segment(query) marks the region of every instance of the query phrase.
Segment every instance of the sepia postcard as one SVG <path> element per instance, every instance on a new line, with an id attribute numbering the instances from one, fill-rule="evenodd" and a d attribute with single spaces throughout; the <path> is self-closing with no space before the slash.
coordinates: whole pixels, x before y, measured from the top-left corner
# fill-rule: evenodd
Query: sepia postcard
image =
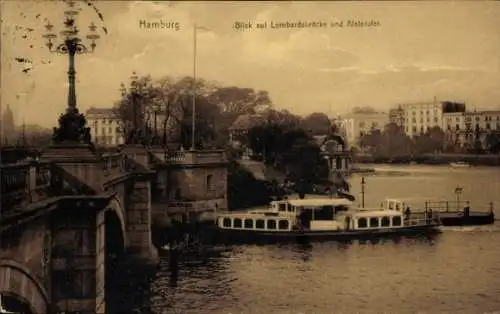
<path id="1" fill-rule="evenodd" d="M 500 229 L 497 222 L 500 205 L 500 1 L 218 1 L 0 0 L 1 31 L 0 44 L 0 313 L 221 313 L 335 314 L 350 313 L 500 313 Z"/>

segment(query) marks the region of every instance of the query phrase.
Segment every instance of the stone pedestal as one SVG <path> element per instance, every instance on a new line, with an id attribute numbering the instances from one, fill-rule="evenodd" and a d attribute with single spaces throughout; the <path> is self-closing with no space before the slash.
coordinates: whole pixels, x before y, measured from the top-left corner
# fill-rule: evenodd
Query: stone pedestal
<path id="1" fill-rule="evenodd" d="M 158 253 L 152 242 L 151 195 L 151 179 L 154 174 L 150 169 L 149 151 L 144 147 L 140 145 L 127 145 L 122 151 L 135 163 L 136 167 L 134 170 L 135 175 L 133 181 L 129 187 L 126 204 L 128 246 L 126 250 L 130 257 L 132 263 L 137 263 L 141 265 L 148 265 L 155 266 L 159 264 L 159 258 Z"/>
<path id="2" fill-rule="evenodd" d="M 146 170 L 150 168 L 150 161 L 149 152 L 147 148 L 142 145 L 130 144 L 129 144 L 125 146 L 124 147 L 122 152 L 135 163 L 136 169 L 134 170 Z"/>
<path id="3" fill-rule="evenodd" d="M 100 158 L 92 149 L 91 145 L 83 144 L 78 144 L 69 143 L 65 144 L 52 145 L 40 156 L 40 161 L 45 162 L 51 162 L 55 163 L 67 173 L 93 189 L 97 192 L 102 189 L 102 166 Z"/>

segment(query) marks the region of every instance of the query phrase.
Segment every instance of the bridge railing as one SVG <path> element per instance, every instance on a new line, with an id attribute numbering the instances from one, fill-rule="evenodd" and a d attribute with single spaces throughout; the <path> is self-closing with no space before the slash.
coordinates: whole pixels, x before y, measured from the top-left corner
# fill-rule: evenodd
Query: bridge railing
<path id="1" fill-rule="evenodd" d="M 10 211 L 19 206 L 38 201 L 47 197 L 47 191 L 50 187 L 51 175 L 51 164 L 32 161 L 13 164 L 0 165 L 0 181 L 1 191 L 0 195 L 1 209 L 0 216 L 7 215 Z"/>
<path id="2" fill-rule="evenodd" d="M 168 164 L 199 164 L 222 163 L 227 162 L 227 158 L 226 154 L 224 150 L 201 150 L 199 151 L 178 151 L 168 154 L 165 161 Z"/>
<path id="3" fill-rule="evenodd" d="M 102 168 L 105 176 L 115 175 L 121 173 L 126 172 L 127 168 L 127 158 L 124 154 L 120 153 L 105 153 L 101 155 L 102 159 Z"/>
<path id="4" fill-rule="evenodd" d="M 205 200 L 201 200 L 199 201 L 169 201 L 167 204 L 167 211 L 172 212 L 186 213 L 187 212 L 204 212 L 219 211 L 219 206 L 215 204 L 218 202 L 208 202 Z M 222 198 L 219 200 L 222 201 Z"/>

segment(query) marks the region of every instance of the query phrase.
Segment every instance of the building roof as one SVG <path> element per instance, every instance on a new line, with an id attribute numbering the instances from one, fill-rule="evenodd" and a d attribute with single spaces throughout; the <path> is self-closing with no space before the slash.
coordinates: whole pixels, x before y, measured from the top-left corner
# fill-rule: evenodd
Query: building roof
<path id="1" fill-rule="evenodd" d="M 337 134 L 328 134 L 330 135 L 319 136 L 316 138 L 315 136 L 315 140 L 317 141 L 321 140 L 322 141 L 317 143 L 321 146 L 322 146 L 326 144 L 327 142 L 332 141 L 333 141 L 340 145 L 345 146 L 345 141 L 343 137 L 341 135 Z"/>
<path id="2" fill-rule="evenodd" d="M 247 130 L 255 126 L 264 124 L 266 121 L 264 117 L 260 115 L 256 114 L 246 114 L 239 116 L 233 123 L 229 129 L 232 130 Z"/>
<path id="3" fill-rule="evenodd" d="M 91 108 L 87 110 L 86 114 L 107 115 L 115 115 L 115 111 L 114 108 L 99 108 L 91 107 Z"/>

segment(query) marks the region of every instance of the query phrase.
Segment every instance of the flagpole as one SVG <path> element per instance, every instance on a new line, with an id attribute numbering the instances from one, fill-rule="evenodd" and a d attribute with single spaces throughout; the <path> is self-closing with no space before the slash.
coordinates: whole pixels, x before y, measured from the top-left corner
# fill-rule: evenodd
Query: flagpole
<path id="1" fill-rule="evenodd" d="M 195 22 L 193 32 L 193 87 L 192 94 L 193 92 L 192 99 L 192 131 L 191 146 L 191 150 L 195 150 L 195 136 L 196 108 L 196 56 L 197 50 L 196 52 L 197 31 L 197 27 Z"/>

